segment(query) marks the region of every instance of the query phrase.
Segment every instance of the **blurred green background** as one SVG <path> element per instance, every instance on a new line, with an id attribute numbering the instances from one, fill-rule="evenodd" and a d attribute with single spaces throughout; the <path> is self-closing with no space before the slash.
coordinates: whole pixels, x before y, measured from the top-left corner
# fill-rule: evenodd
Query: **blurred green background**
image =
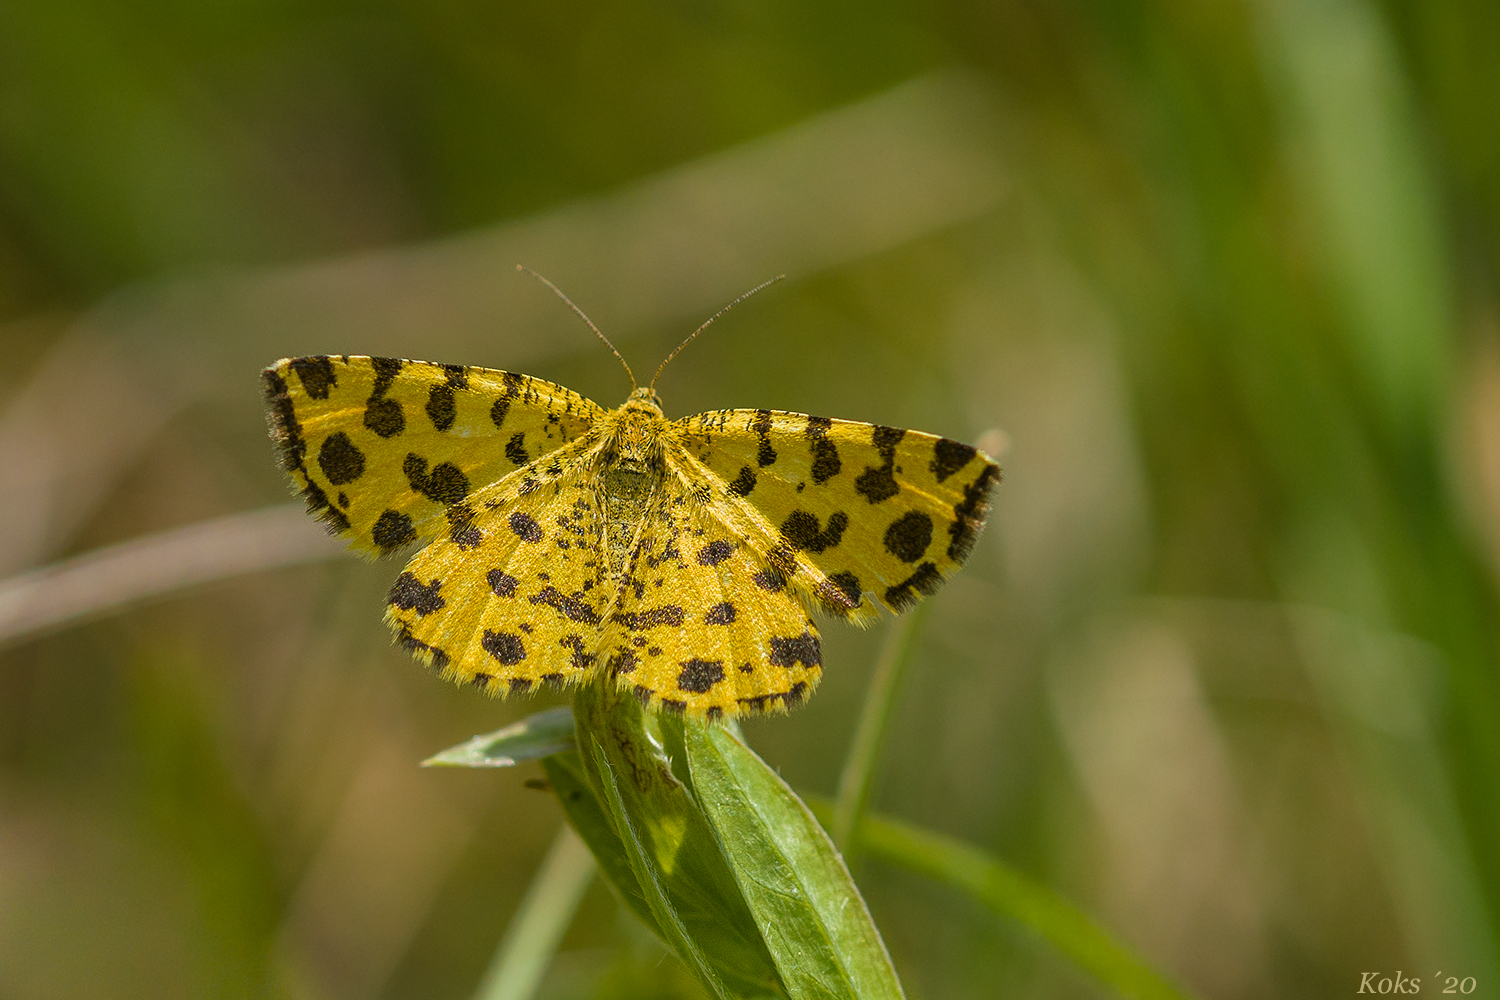
<path id="1" fill-rule="evenodd" d="M 531 765 L 510 772 L 420 772 L 422 757 L 544 704 L 491 702 L 432 680 L 389 644 L 379 611 L 397 567 L 332 556 L 283 517 L 249 554 L 229 515 L 287 502 L 259 409 L 257 369 L 287 354 L 376 353 L 525 370 L 614 405 L 628 389 L 615 360 L 517 262 L 556 280 L 644 371 L 725 300 L 781 271 L 790 279 L 737 308 L 676 361 L 659 386 L 670 416 L 721 407 L 775 407 L 919 428 L 995 447 L 1007 471 L 988 533 L 929 616 L 895 719 L 876 808 L 974 843 L 1054 887 L 1204 998 L 1321 998 L 1355 993 L 1362 973 L 1475 976 L 1480 997 L 1500 991 L 1500 647 L 1500 8 L 1487 0 L 1236 0 L 1217 4 L 1075 0 L 824 3 L 161 3 L 15 0 L 0 5 L 0 575 L 1 623 L 52 561 L 207 520 L 190 548 L 216 582 L 152 587 L 76 574 L 115 595 L 113 611 L 0 639 L 0 997 L 459 998 L 471 994 L 562 816 Z M 856 872 L 912 998 L 1097 996 L 1099 988 L 1036 940 L 933 882 L 866 860 Z M 881 634 L 832 625 L 821 692 L 796 714 L 747 726 L 750 742 L 800 790 L 832 791 Z M 596 883 L 541 988 L 547 998 L 695 996 L 686 976 Z"/>

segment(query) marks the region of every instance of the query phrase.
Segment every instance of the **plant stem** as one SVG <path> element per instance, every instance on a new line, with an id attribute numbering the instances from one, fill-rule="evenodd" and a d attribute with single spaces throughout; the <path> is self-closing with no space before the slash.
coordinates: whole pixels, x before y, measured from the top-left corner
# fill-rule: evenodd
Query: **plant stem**
<path id="1" fill-rule="evenodd" d="M 529 1000 L 533 995 L 596 870 L 592 855 L 570 826 L 564 822 L 513 918 L 479 987 L 474 995 L 475 1000 Z"/>
<path id="2" fill-rule="evenodd" d="M 840 779 L 830 834 L 836 846 L 849 862 L 852 850 L 857 848 L 852 836 L 867 809 L 876 770 L 879 764 L 886 734 L 900 684 L 910 660 L 914 642 L 927 613 L 928 603 L 922 602 L 908 614 L 896 618 L 885 638 Z"/>

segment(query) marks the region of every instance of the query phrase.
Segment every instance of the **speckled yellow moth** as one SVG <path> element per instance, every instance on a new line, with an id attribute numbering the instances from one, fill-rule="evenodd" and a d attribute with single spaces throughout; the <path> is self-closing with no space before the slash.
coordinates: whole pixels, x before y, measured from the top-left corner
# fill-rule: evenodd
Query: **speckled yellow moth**
<path id="1" fill-rule="evenodd" d="M 821 644 L 810 609 L 866 623 L 882 608 L 899 613 L 935 591 L 966 559 L 984 523 L 1000 467 L 968 444 L 912 430 L 770 410 L 720 410 L 668 421 L 653 386 L 637 387 L 612 411 L 550 381 L 491 369 L 364 356 L 315 356 L 281 360 L 262 373 L 271 429 L 284 467 L 311 510 L 360 553 L 379 557 L 425 541 L 391 588 L 385 618 L 401 643 L 441 675 L 501 695 L 578 682 L 604 669 L 651 708 L 713 719 L 792 708 L 809 694 L 821 675 Z"/>

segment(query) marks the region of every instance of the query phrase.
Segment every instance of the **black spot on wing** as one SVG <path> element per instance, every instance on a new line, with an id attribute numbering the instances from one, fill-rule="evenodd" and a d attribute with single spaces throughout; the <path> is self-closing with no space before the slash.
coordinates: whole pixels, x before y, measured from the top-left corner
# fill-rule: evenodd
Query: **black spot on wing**
<path id="1" fill-rule="evenodd" d="M 413 610 L 420 616 L 424 617 L 444 607 L 446 603 L 439 593 L 441 581 L 435 578 L 425 585 L 411 572 L 403 572 L 397 578 L 388 594 L 388 604 L 403 610 Z"/>
<path id="2" fill-rule="evenodd" d="M 757 461 L 758 465 L 763 468 L 774 463 L 777 458 L 777 453 L 771 445 L 769 437 L 772 426 L 772 412 L 766 408 L 755 411 L 755 417 L 749 425 L 759 438 Z"/>
<path id="3" fill-rule="evenodd" d="M 737 616 L 736 608 L 732 602 L 725 601 L 714 605 L 708 609 L 704 616 L 704 624 L 717 625 L 727 625 L 733 623 Z"/>
<path id="4" fill-rule="evenodd" d="M 503 386 L 501 396 L 494 401 L 490 413 L 490 418 L 497 429 L 503 428 L 509 409 L 512 400 L 521 395 L 524 384 L 524 378 L 514 373 L 507 372 L 502 376 Z"/>
<path id="5" fill-rule="evenodd" d="M 397 401 L 385 398 L 385 394 L 405 363 L 399 359 L 389 358 L 372 358 L 371 363 L 376 375 L 371 394 L 367 401 L 363 424 L 382 438 L 388 438 L 402 432 L 405 427 L 405 418 L 401 405 Z"/>
<path id="6" fill-rule="evenodd" d="M 921 596 L 931 596 L 942 584 L 942 576 L 933 562 L 925 562 L 907 579 L 887 589 L 884 595 L 886 603 L 899 614 L 916 604 Z"/>
<path id="7" fill-rule="evenodd" d="M 746 497 L 753 491 L 757 483 L 757 478 L 754 472 L 747 466 L 742 466 L 738 475 L 729 485 L 729 491 L 737 496 Z"/>
<path id="8" fill-rule="evenodd" d="M 836 612 L 846 612 L 858 608 L 863 592 L 859 579 L 852 571 L 842 571 L 831 575 L 819 589 L 819 596 L 826 607 Z"/>
<path id="9" fill-rule="evenodd" d="M 948 552 L 949 558 L 961 564 L 969 555 L 988 514 L 989 508 L 989 496 L 999 481 L 1000 469 L 992 464 L 986 464 L 976 479 L 964 489 L 964 499 L 954 506 L 955 521 L 949 525 L 950 541 Z"/>
<path id="10" fill-rule="evenodd" d="M 920 511 L 910 511 L 891 523 L 884 534 L 884 543 L 886 550 L 908 564 L 915 562 L 924 555 L 931 541 L 933 530 L 933 523 L 930 516 Z"/>
<path id="11" fill-rule="evenodd" d="M 616 612 L 611 619 L 632 631 L 640 631 L 659 626 L 681 627 L 686 617 L 682 606 L 670 604 L 640 612 Z"/>
<path id="12" fill-rule="evenodd" d="M 705 566 L 715 566 L 729 558 L 733 553 L 734 549 L 731 544 L 723 540 L 714 540 L 701 549 L 697 557 L 698 564 Z"/>
<path id="13" fill-rule="evenodd" d="M 543 537 L 543 531 L 540 525 L 528 514 L 518 511 L 512 513 L 508 519 L 508 523 L 513 533 L 524 541 L 532 543 L 540 542 Z"/>
<path id="14" fill-rule="evenodd" d="M 900 490 L 894 478 L 894 462 L 895 448 L 906 434 L 905 430 L 875 424 L 872 430 L 872 443 L 883 461 L 880 467 L 868 467 L 856 478 L 855 489 L 872 504 L 881 502 L 895 495 Z"/>
<path id="15" fill-rule="evenodd" d="M 513 597 L 516 591 L 519 580 L 497 568 L 493 568 L 486 574 L 486 579 L 494 595 L 502 597 Z"/>
<path id="16" fill-rule="evenodd" d="M 450 538 L 460 549 L 467 550 L 477 547 L 483 539 L 483 533 L 474 525 L 475 511 L 466 504 L 454 504 L 449 506 L 446 512 L 450 527 Z"/>
<path id="17" fill-rule="evenodd" d="M 331 388 L 337 385 L 337 378 L 330 358 L 326 356 L 312 356 L 292 360 L 291 366 L 307 394 L 314 399 L 327 399 Z"/>
<path id="18" fill-rule="evenodd" d="M 369 400 L 363 419 L 364 425 L 382 438 L 389 438 L 402 432 L 405 427 L 404 413 L 398 401 L 382 398 Z"/>
<path id="19" fill-rule="evenodd" d="M 770 642 L 770 652 L 767 660 L 773 665 L 789 668 L 798 664 L 808 667 L 817 667 L 821 665 L 821 650 L 818 637 L 809 630 L 805 630 L 801 635 L 792 637 L 771 637 Z"/>
<path id="20" fill-rule="evenodd" d="M 780 530 L 787 542 L 797 549 L 818 554 L 838 545 L 848 524 L 848 516 L 842 512 L 837 512 L 829 516 L 826 526 L 821 527 L 816 515 L 797 509 L 782 524 Z"/>
<path id="21" fill-rule="evenodd" d="M 357 480 L 365 471 L 365 456 L 353 443 L 346 433 L 338 431 L 326 437 L 319 449 L 318 458 L 319 467 L 332 485 L 343 485 Z"/>
<path id="22" fill-rule="evenodd" d="M 940 483 L 966 466 L 976 454 L 976 450 L 973 446 L 941 437 L 934 443 L 934 456 L 928 467 Z"/>
<path id="23" fill-rule="evenodd" d="M 773 593 L 779 592 L 786 587 L 787 579 L 785 575 L 774 569 L 766 568 L 752 575 L 752 582 L 761 589 Z"/>
<path id="24" fill-rule="evenodd" d="M 563 594 L 549 584 L 540 592 L 529 599 L 531 604 L 541 604 L 551 607 L 570 620 L 592 625 L 599 624 L 600 614 L 582 598 L 581 592 L 570 596 Z"/>
<path id="25" fill-rule="evenodd" d="M 528 464 L 531 460 L 524 443 L 525 432 L 516 432 L 509 440 L 505 448 L 506 457 L 515 465 L 520 466 Z"/>
<path id="26" fill-rule="evenodd" d="M 439 648 L 418 640 L 411 632 L 409 626 L 403 622 L 397 622 L 397 644 L 419 658 L 427 658 L 431 667 L 436 670 L 442 670 L 450 664 L 450 658 L 446 652 Z"/>
<path id="27" fill-rule="evenodd" d="M 379 516 L 372 530 L 372 540 L 377 547 L 386 553 L 414 541 L 416 537 L 412 521 L 407 515 L 395 510 L 388 509 Z"/>
<path id="28" fill-rule="evenodd" d="M 414 491 L 440 504 L 449 505 L 460 502 L 469 494 L 470 486 L 467 476 L 455 465 L 448 462 L 441 463 L 428 472 L 426 459 L 414 453 L 408 453 L 403 464 L 403 471 Z"/>
<path id="29" fill-rule="evenodd" d="M 808 417 L 805 433 L 810 440 L 813 460 L 811 471 L 815 483 L 820 485 L 837 474 L 841 468 L 841 462 L 838 451 L 833 442 L 827 439 L 827 434 L 832 425 L 830 418 L 818 417 Z"/>
<path id="30" fill-rule="evenodd" d="M 510 633 L 485 630 L 481 639 L 481 647 L 501 664 L 512 665 L 522 662 L 527 654 L 520 636 Z"/>
<path id="31" fill-rule="evenodd" d="M 683 662 L 676 684 L 680 690 L 701 694 L 706 693 L 723 680 L 725 675 L 722 661 L 694 658 Z"/>
<path id="32" fill-rule="evenodd" d="M 446 432 L 453 424 L 456 418 L 456 392 L 467 388 L 467 377 L 463 366 L 444 365 L 445 381 L 436 385 L 431 388 L 425 410 L 435 429 Z"/>
<path id="33" fill-rule="evenodd" d="M 597 658 L 587 647 L 580 635 L 570 634 L 562 637 L 559 641 L 560 646 L 570 651 L 569 663 L 572 668 L 578 671 L 587 671 L 593 666 Z"/>

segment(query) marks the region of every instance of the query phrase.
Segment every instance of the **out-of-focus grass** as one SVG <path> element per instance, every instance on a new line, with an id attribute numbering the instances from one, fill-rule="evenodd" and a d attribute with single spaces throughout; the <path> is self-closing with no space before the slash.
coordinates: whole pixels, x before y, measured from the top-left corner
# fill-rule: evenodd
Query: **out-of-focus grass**
<path id="1" fill-rule="evenodd" d="M 962 838 L 1065 894 L 1195 993 L 1212 997 L 1323 997 L 1355 990 L 1361 970 L 1441 969 L 1493 984 L 1500 901 L 1500 732 L 1495 587 L 1500 565 L 1500 274 L 1500 16 L 1491 4 L 1260 0 L 1208 6 L 1030 2 L 727 7 L 401 5 L 192 7 L 32 1 L 0 7 L 0 349 L 0 558 L 7 576 L 144 534 L 285 501 L 255 397 L 255 368 L 286 353 L 370 351 L 523 368 L 613 404 L 625 394 L 615 362 L 510 264 L 526 262 L 554 278 L 645 369 L 724 300 L 781 270 L 791 279 L 734 311 L 674 362 L 661 387 L 669 412 L 768 405 L 973 437 L 999 426 L 1012 442 L 991 530 L 932 610 L 914 649 L 870 794 L 881 812 Z M 388 646 L 377 615 L 394 568 L 337 561 L 224 580 L 0 649 L 0 995 L 458 997 L 472 994 L 562 819 L 528 774 L 416 770 L 430 753 L 538 707 L 490 703 L 431 681 Z M 943 889 L 869 857 L 855 871 L 911 996 L 1078 996 L 1094 987 L 1048 951 Z M 881 637 L 830 625 L 823 688 L 797 715 L 747 726 L 749 739 L 799 790 L 835 790 Z M 680 970 L 595 886 L 540 987 L 548 997 L 693 995 Z M 954 70 L 840 116 L 818 117 L 935 71 Z"/>

